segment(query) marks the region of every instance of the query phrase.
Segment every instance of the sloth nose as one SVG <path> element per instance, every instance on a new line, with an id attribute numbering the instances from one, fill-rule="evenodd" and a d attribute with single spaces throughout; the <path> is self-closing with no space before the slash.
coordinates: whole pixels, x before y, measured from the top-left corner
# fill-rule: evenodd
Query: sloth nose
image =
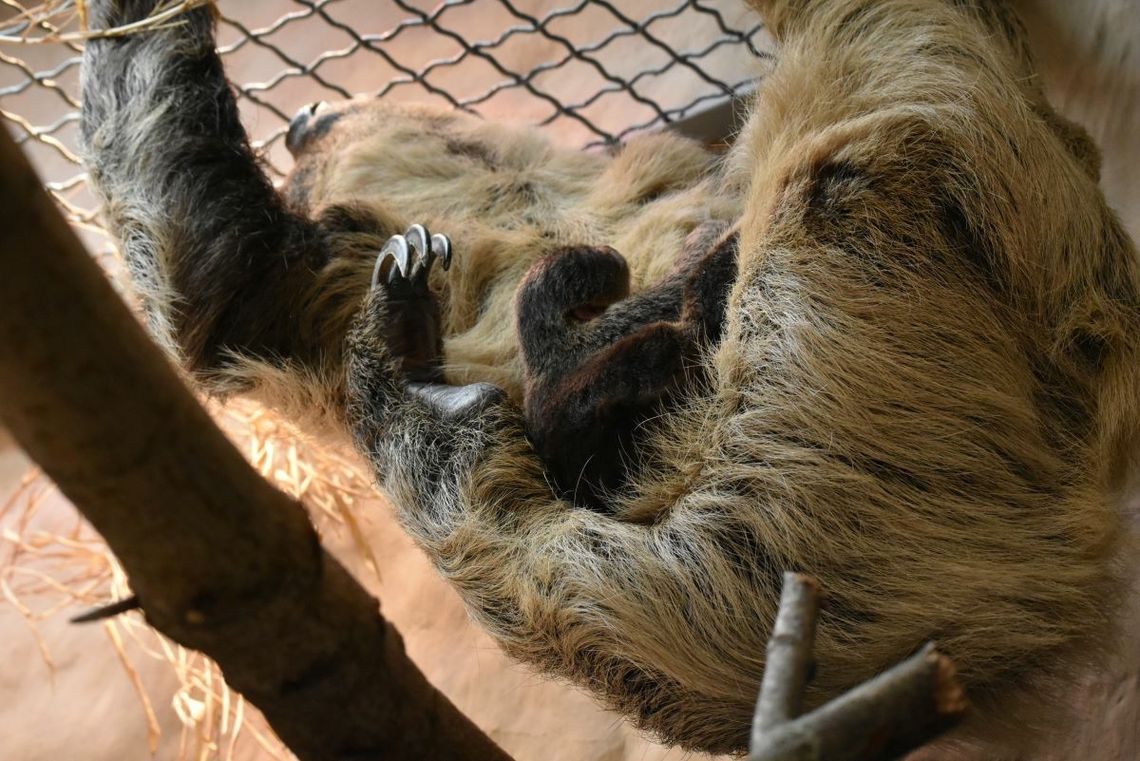
<path id="1" fill-rule="evenodd" d="M 301 108 L 291 120 L 285 139 L 286 149 L 295 157 L 302 150 L 310 134 L 309 129 L 314 119 L 327 105 L 323 100 Z"/>

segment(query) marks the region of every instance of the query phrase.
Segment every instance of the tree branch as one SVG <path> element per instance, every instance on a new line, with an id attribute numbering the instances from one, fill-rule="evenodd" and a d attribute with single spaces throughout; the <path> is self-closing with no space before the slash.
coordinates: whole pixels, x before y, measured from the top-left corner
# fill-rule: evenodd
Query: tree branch
<path id="1" fill-rule="evenodd" d="M 322 547 L 302 507 L 259 477 L 222 434 L 151 342 L 55 209 L 29 164 L 6 131 L 0 128 L 0 205 L 8 221 L 0 228 L 0 414 L 17 440 L 98 530 L 121 561 L 148 621 L 165 635 L 216 660 L 230 684 L 260 708 L 283 741 L 303 760 L 436 758 L 505 761 L 508 756 L 433 688 L 405 654 L 400 635 L 379 613 L 378 603 Z"/>
<path id="2" fill-rule="evenodd" d="M 788 573 L 768 650 L 768 658 L 754 718 L 750 761 L 881 761 L 897 758 L 929 741 L 958 721 L 969 705 L 956 679 L 953 664 L 931 644 L 910 658 L 804 716 L 798 714 L 810 662 L 818 604 L 818 582 L 804 575 Z"/>
<path id="3" fill-rule="evenodd" d="M 815 579 L 804 574 L 786 573 L 777 617 L 768 643 L 766 664 L 754 720 L 753 733 L 762 732 L 797 717 L 802 709 L 803 692 L 809 679 L 818 610 L 819 586 Z"/>

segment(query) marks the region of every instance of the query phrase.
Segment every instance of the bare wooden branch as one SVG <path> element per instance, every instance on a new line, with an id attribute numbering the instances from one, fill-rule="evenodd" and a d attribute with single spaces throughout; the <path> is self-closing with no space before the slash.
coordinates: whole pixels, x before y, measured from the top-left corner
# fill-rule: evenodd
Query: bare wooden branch
<path id="1" fill-rule="evenodd" d="M 811 666 L 818 608 L 819 586 L 815 579 L 804 574 L 786 573 L 777 616 L 767 647 L 767 659 L 754 721 L 753 734 L 761 733 L 774 726 L 796 718 L 802 710 L 803 695 Z"/>
<path id="2" fill-rule="evenodd" d="M 0 232 L 0 414 L 15 437 L 99 531 L 122 562 L 148 621 L 165 635 L 218 661 L 229 683 L 260 708 L 282 739 L 301 759 L 457 759 L 506 761 L 507 756 L 435 689 L 405 655 L 400 635 L 379 613 L 378 604 L 322 547 L 302 507 L 259 477 L 221 433 L 148 338 L 65 223 L 9 134 L 0 128 L 0 205 L 6 217 Z"/>
<path id="3" fill-rule="evenodd" d="M 969 705 L 956 679 L 953 664 L 931 644 L 912 657 L 806 715 L 798 715 L 810 659 L 818 601 L 818 585 L 812 578 L 788 573 L 769 649 L 769 656 L 754 720 L 750 759 L 754 761 L 886 761 L 897 758 L 926 743 L 958 721 Z"/>

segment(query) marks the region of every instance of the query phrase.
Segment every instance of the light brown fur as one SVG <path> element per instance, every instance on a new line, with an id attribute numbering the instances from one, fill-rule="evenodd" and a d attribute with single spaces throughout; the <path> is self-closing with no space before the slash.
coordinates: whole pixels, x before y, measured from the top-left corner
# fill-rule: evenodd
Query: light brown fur
<path id="1" fill-rule="evenodd" d="M 499 442 L 473 461 L 447 532 L 418 516 L 425 496 L 406 467 L 380 467 L 409 526 L 509 653 L 590 685 L 668 739 L 716 751 L 738 747 L 746 728 L 781 568 L 805 569 L 819 576 L 832 596 L 821 626 L 816 702 L 869 676 L 932 638 L 953 655 L 984 718 L 1011 711 L 1010 694 L 1035 690 L 1104 643 L 1119 589 L 1114 567 L 1123 533 L 1112 504 L 1136 422 L 1137 287 L 1134 251 L 1095 187 L 1095 156 L 1079 132 L 1049 113 L 1014 49 L 960 11 L 930 2 L 874 3 L 859 20 L 842 21 L 859 3 L 816 3 L 804 20 L 788 14 L 778 68 L 760 87 L 753 116 L 730 156 L 718 193 L 743 198 L 740 276 L 730 307 L 727 337 L 711 359 L 717 385 L 661 427 L 652 447 L 657 466 L 621 504 L 620 514 L 652 525 L 611 520 L 549 500 L 523 450 Z M 492 533 L 496 514 L 513 516 L 506 535 Z M 1011 724 L 1043 715 L 1021 712 L 1002 716 Z"/>
<path id="2" fill-rule="evenodd" d="M 316 365 L 237 357 L 219 374 L 297 413 L 316 410 L 336 427 L 350 424 L 409 531 L 508 654 L 583 685 L 669 742 L 716 752 L 743 748 L 783 569 L 813 572 L 830 595 L 819 625 L 813 704 L 833 696 L 934 639 L 955 659 L 981 720 L 970 734 L 994 740 L 997 724 L 1048 718 L 1049 692 L 1035 714 L 1013 710 L 1027 693 L 1064 680 L 1109 641 L 1122 587 L 1118 565 L 1132 551 L 1115 508 L 1140 414 L 1135 370 L 1140 359 L 1140 282 L 1134 249 L 1096 188 L 1096 151 L 1079 129 L 1055 116 L 1040 94 L 1015 20 L 1000 3 L 923 0 L 755 2 L 782 41 L 778 66 L 760 85 L 750 119 L 723 165 L 695 143 L 664 134 L 632 141 L 613 156 L 557 150 L 536 134 L 426 110 L 357 103 L 299 161 L 288 194 L 307 214 L 348 202 L 370 208 L 378 231 L 339 246 L 319 281 L 330 307 L 307 312 L 330 352 Z M 740 220 L 739 278 L 731 296 L 724 339 L 707 358 L 711 381 L 676 411 L 656 421 L 642 454 L 647 471 L 604 515 L 556 500 L 524 435 L 517 406 L 522 382 L 512 311 L 517 282 L 539 256 L 561 244 L 612 245 L 629 260 L 635 291 L 664 276 L 690 230 L 707 219 Z M 456 266 L 434 282 L 444 311 L 446 378 L 453 384 L 488 381 L 506 389 L 506 399 L 448 416 L 406 393 L 376 333 L 387 313 L 375 294 L 357 314 L 378 243 L 413 220 L 453 236 Z M 346 372 L 337 338 L 350 332 Z"/>

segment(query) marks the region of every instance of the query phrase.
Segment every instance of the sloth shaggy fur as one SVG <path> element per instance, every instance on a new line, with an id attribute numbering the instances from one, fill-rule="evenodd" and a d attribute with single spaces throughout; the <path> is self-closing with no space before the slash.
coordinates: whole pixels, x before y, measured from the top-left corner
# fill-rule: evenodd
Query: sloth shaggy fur
<path id="1" fill-rule="evenodd" d="M 1024 696 L 1068 675 L 1111 639 L 1127 539 L 1116 506 L 1137 424 L 1140 309 L 1135 251 L 1097 189 L 1097 152 L 1082 131 L 1055 115 L 1040 93 L 1017 20 L 997 0 L 753 0 L 780 44 L 778 65 L 760 84 L 749 120 L 726 158 L 670 134 L 643 135 L 607 154 L 558 149 L 537 133 L 434 110 L 355 100 L 315 116 L 283 192 L 273 190 L 250 150 L 215 50 L 209 14 L 195 10 L 185 25 L 87 45 L 83 121 L 89 165 L 159 341 L 213 394 L 252 393 L 320 429 L 351 433 L 407 529 L 507 654 L 583 686 L 667 742 L 710 751 L 743 750 L 784 568 L 811 572 L 829 593 L 819 624 L 813 705 L 855 685 L 934 639 L 954 660 L 980 716 L 1021 723 Z M 738 225 L 738 266 L 721 339 L 698 358 L 705 380 L 647 426 L 636 453 L 638 473 L 598 511 L 559 498 L 523 430 L 524 376 L 514 315 L 518 285 L 539 257 L 567 246 L 612 246 L 627 259 L 634 294 L 668 277 L 689 233 L 707 221 Z M 455 265 L 430 280 L 440 310 L 445 382 L 473 385 L 468 404 L 441 404 L 409 390 L 387 348 L 386 327 L 396 314 L 368 281 L 384 240 L 414 221 L 453 237 Z M 99 0 L 91 10 L 96 23 L 123 23 L 149 11 L 154 2 Z"/>

